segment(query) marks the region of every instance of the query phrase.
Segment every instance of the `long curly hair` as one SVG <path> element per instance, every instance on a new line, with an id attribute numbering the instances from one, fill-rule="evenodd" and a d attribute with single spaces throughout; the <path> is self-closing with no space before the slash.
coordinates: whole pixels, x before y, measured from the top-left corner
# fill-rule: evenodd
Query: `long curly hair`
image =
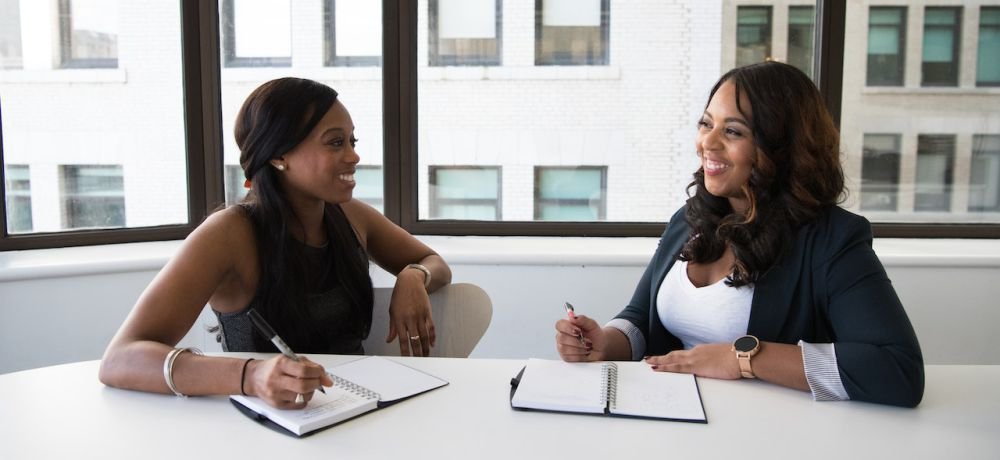
<path id="1" fill-rule="evenodd" d="M 727 247 L 732 248 L 736 262 L 726 282 L 732 287 L 755 283 L 778 259 L 794 238 L 797 229 L 815 218 L 823 208 L 838 204 L 845 197 L 844 177 L 840 156 L 839 133 L 816 86 L 802 71 L 788 64 L 770 61 L 733 69 L 722 76 L 710 91 L 709 102 L 725 82 L 734 85 L 737 109 L 749 122 L 757 152 L 749 180 L 741 189 L 749 205 L 746 213 L 736 213 L 726 198 L 711 195 L 705 187 L 703 167 L 695 171 L 693 183 L 689 184 L 686 217 L 692 228 L 691 237 L 682 250 L 680 259 L 697 263 L 709 263 L 720 259 Z M 744 96 L 750 107 L 741 107 Z"/>
<path id="2" fill-rule="evenodd" d="M 324 331 L 309 331 L 311 324 L 295 312 L 300 310 L 289 306 L 303 305 L 308 285 L 325 275 L 305 267 L 301 244 L 294 244 L 288 226 L 301 223 L 286 198 L 285 193 L 270 161 L 290 151 L 305 139 L 337 100 L 338 93 L 330 87 L 311 80 L 288 77 L 265 82 L 248 96 L 236 118 L 235 139 L 241 151 L 240 162 L 246 178 L 252 183 L 251 191 L 238 206 L 252 222 L 256 239 L 260 274 L 255 300 L 261 314 L 279 330 L 306 329 L 307 333 L 299 336 L 318 336 Z M 322 267 L 334 272 L 363 321 L 366 331 L 370 327 L 373 295 L 367 254 L 356 242 L 351 225 L 339 205 L 327 204 L 323 213 L 331 267 Z"/>

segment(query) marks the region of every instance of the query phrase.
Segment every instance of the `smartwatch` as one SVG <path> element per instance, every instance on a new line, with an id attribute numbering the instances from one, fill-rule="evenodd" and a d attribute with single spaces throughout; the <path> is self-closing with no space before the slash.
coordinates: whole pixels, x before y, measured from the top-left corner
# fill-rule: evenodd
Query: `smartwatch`
<path id="1" fill-rule="evenodd" d="M 751 363 L 751 357 L 758 353 L 760 348 L 760 342 L 754 335 L 744 335 L 736 340 L 733 344 L 732 349 L 736 354 L 739 363 L 741 374 L 743 378 L 756 378 L 752 370 Z"/>

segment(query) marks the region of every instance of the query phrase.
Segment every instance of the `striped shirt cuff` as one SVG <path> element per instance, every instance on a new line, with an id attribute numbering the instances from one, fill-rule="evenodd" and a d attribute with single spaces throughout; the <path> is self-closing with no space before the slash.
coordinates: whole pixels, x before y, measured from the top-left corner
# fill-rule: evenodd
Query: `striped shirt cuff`
<path id="1" fill-rule="evenodd" d="M 800 340 L 797 344 L 801 347 L 805 375 L 815 401 L 837 401 L 850 399 L 843 385 L 838 369 L 834 344 L 828 343 L 812 344 Z"/>
<path id="2" fill-rule="evenodd" d="M 638 327 L 632 323 L 625 319 L 619 318 L 615 318 L 605 324 L 605 327 L 609 327 L 617 329 L 624 333 L 628 339 L 631 347 L 632 360 L 635 361 L 641 360 L 644 356 L 645 348 L 645 339 Z"/>

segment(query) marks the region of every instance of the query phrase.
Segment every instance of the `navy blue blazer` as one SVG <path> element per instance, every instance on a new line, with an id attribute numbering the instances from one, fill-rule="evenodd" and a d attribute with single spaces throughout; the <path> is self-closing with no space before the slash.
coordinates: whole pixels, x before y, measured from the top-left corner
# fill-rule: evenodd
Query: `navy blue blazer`
<path id="1" fill-rule="evenodd" d="M 755 283 L 747 333 L 757 336 L 762 341 L 794 344 L 801 340 L 811 343 L 834 343 L 840 377 L 850 399 L 910 407 L 916 406 L 922 398 L 924 385 L 923 359 L 914 330 L 882 265 L 871 247 L 873 235 L 868 220 L 838 207 L 829 207 L 812 222 L 800 228 L 790 249 Z M 691 228 L 685 217 L 686 206 L 675 213 L 662 236 L 657 249 L 638 285 L 630 302 L 617 316 L 634 324 L 643 333 L 646 343 L 645 355 L 660 355 L 683 347 L 680 341 L 666 330 L 660 321 L 656 306 L 656 296 L 662 282 L 690 235 Z"/>

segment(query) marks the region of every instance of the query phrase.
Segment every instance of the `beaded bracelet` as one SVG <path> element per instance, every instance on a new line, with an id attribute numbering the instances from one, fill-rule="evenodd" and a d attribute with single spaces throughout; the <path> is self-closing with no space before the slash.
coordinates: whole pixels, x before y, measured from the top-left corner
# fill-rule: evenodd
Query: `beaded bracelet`
<path id="1" fill-rule="evenodd" d="M 177 396 L 182 397 L 188 396 L 178 391 L 173 381 L 173 377 L 172 376 L 174 363 L 179 355 L 186 351 L 196 355 L 204 355 L 199 349 L 191 347 L 185 348 L 174 348 L 165 356 L 163 373 L 165 381 L 169 389 Z"/>
<path id="2" fill-rule="evenodd" d="M 243 396 L 248 396 L 244 389 L 244 385 L 246 373 L 247 368 L 249 363 L 255 359 L 253 358 L 248 358 L 244 363 L 242 368 L 241 375 L 240 391 Z"/>

